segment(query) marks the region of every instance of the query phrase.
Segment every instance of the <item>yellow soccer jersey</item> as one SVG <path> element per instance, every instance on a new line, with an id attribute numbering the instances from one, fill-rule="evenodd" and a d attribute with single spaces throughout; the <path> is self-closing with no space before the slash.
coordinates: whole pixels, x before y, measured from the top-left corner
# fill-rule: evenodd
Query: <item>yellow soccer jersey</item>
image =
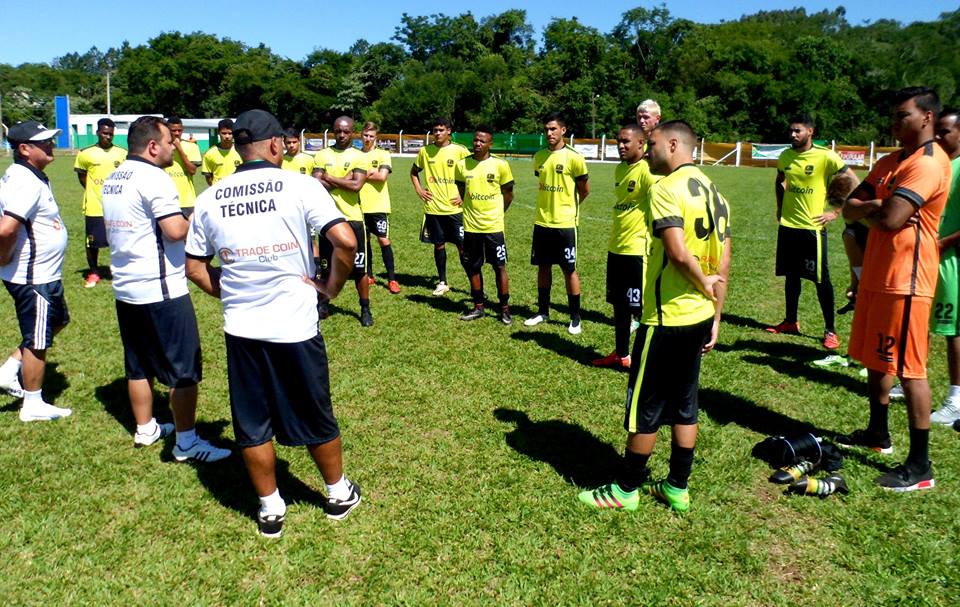
<path id="1" fill-rule="evenodd" d="M 783 201 L 780 224 L 791 228 L 819 230 L 823 228 L 814 220 L 825 211 L 828 184 L 832 177 L 846 166 L 838 154 L 821 146 L 814 145 L 811 149 L 799 153 L 791 147 L 783 151 L 778 160 L 777 167 L 785 176 Z"/>
<path id="2" fill-rule="evenodd" d="M 389 189 L 386 181 L 380 182 L 366 181 L 360 192 L 361 208 L 364 213 L 391 213 Z M 392 173 L 391 161 L 389 152 L 381 148 L 374 148 L 369 152 L 365 152 L 368 173 L 373 173 L 384 169 Z"/>
<path id="3" fill-rule="evenodd" d="M 366 158 L 363 152 L 351 146 L 343 151 L 331 146 L 324 149 L 317 153 L 314 159 L 316 169 L 323 171 L 334 177 L 343 178 L 355 171 L 367 172 Z M 360 197 L 359 193 L 336 188 L 329 192 L 334 199 L 338 208 L 348 221 L 363 221 L 363 213 L 360 206 Z"/>
<path id="4" fill-rule="evenodd" d="M 613 207 L 613 223 L 608 248 L 610 253 L 622 255 L 646 255 L 648 246 L 647 215 L 649 208 L 648 191 L 657 178 L 650 172 L 647 160 L 641 160 L 633 164 L 622 162 L 615 168 L 615 193 L 616 201 Z"/>
<path id="5" fill-rule="evenodd" d="M 236 150 L 235 145 L 226 151 L 218 146 L 213 146 L 203 155 L 202 169 L 202 173 L 206 175 L 212 175 L 214 184 L 235 172 L 237 167 L 243 162 Z"/>
<path id="6" fill-rule="evenodd" d="M 78 153 L 74 165 L 74 170 L 79 173 L 86 172 L 86 182 L 82 205 L 84 217 L 103 217 L 102 198 L 102 187 L 105 179 L 126 159 L 127 150 L 115 145 L 106 150 L 95 145 L 83 149 Z"/>
<path id="7" fill-rule="evenodd" d="M 587 178 L 588 170 L 583 156 L 565 144 L 561 149 L 554 151 L 543 149 L 534 154 L 535 176 L 539 178 L 535 224 L 553 228 L 569 228 L 578 226 L 579 214 L 579 202 L 576 196 L 576 181 Z"/>
<path id="8" fill-rule="evenodd" d="M 173 164 L 165 169 L 175 183 L 178 193 L 181 208 L 193 207 L 196 196 L 195 186 L 193 181 L 193 177 L 184 170 L 183 160 L 178 152 L 174 149 L 173 156 Z M 188 161 L 198 167 L 202 162 L 202 157 L 198 145 L 191 141 L 181 140 L 181 148 L 186 155 Z"/>
<path id="9" fill-rule="evenodd" d="M 441 148 L 433 144 L 421 148 L 415 160 L 415 164 L 420 170 L 420 181 L 422 186 L 433 194 L 433 200 L 423 206 L 426 214 L 443 215 L 450 215 L 460 213 L 461 209 L 449 202 L 459 197 L 455 182 L 455 169 L 457 162 L 471 154 L 464 146 L 456 143 L 451 143 Z"/>
<path id="10" fill-rule="evenodd" d="M 646 325 L 679 326 L 693 325 L 713 317 L 715 310 L 713 301 L 701 293 L 666 257 L 659 231 L 671 227 L 682 227 L 686 248 L 699 260 L 702 272 L 706 275 L 718 274 L 726 239 L 730 233 L 729 207 L 712 182 L 693 164 L 681 166 L 651 186 L 649 193 L 650 205 L 649 222 L 652 238 L 645 276 L 642 321 Z"/>
<path id="11" fill-rule="evenodd" d="M 501 187 L 513 183 L 514 179 L 509 164 L 499 157 L 491 156 L 480 162 L 469 156 L 456 164 L 455 181 L 464 184 L 465 192 L 462 209 L 464 231 L 476 233 L 496 233 L 504 231 L 504 202 Z"/>
<path id="12" fill-rule="evenodd" d="M 311 175 L 315 166 L 313 157 L 305 153 L 301 152 L 294 157 L 284 154 L 282 162 L 282 169 L 302 173 L 300 174 Z"/>

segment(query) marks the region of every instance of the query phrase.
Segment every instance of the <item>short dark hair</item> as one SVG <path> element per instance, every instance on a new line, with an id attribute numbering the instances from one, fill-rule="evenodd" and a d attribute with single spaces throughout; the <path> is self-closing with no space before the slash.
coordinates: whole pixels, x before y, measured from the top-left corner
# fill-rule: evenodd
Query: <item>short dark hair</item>
<path id="1" fill-rule="evenodd" d="M 283 138 L 294 138 L 299 139 L 300 135 L 298 131 L 293 127 L 289 127 L 283 130 Z"/>
<path id="2" fill-rule="evenodd" d="M 492 126 L 484 123 L 485 124 L 480 124 L 475 127 L 474 131 L 479 132 L 486 133 L 492 136 L 493 136 L 495 132 Z"/>
<path id="3" fill-rule="evenodd" d="M 217 126 L 217 130 L 227 129 L 232 131 L 234 126 L 234 120 L 226 118 L 219 121 Z"/>
<path id="4" fill-rule="evenodd" d="M 165 123 L 168 125 L 181 125 L 183 124 L 182 119 L 176 116 L 170 116 L 165 119 Z"/>
<path id="5" fill-rule="evenodd" d="M 899 105 L 911 99 L 913 99 L 918 108 L 925 112 L 933 112 L 935 120 L 939 118 L 942 108 L 939 97 L 935 91 L 927 87 L 906 87 L 895 92 L 893 100 L 894 105 Z"/>
<path id="6" fill-rule="evenodd" d="M 618 130 L 627 130 L 631 131 L 635 133 L 639 133 L 643 137 L 645 137 L 645 132 L 643 128 L 638 124 L 634 122 L 626 123 L 621 126 Z"/>
<path id="7" fill-rule="evenodd" d="M 433 119 L 430 123 L 431 128 L 435 126 L 442 126 L 448 129 L 452 130 L 452 123 L 450 119 L 442 117 L 438 117 Z"/>
<path id="8" fill-rule="evenodd" d="M 695 147 L 697 138 L 695 133 L 690 124 L 683 120 L 670 120 L 672 121 L 662 122 L 655 127 L 654 131 L 668 132 L 676 135 L 682 140 L 684 144 L 691 148 Z"/>
<path id="9" fill-rule="evenodd" d="M 104 117 L 98 120 L 97 125 L 97 129 L 98 131 L 103 127 L 115 128 L 115 123 L 112 119 Z"/>
<path id="10" fill-rule="evenodd" d="M 160 141 L 163 134 L 161 128 L 164 122 L 162 118 L 155 116 L 142 116 L 134 121 L 130 126 L 128 130 L 127 141 L 129 153 L 134 154 L 141 152 L 147 147 L 150 141 Z"/>
<path id="11" fill-rule="evenodd" d="M 806 126 L 812 129 L 815 128 L 815 123 L 813 117 L 810 113 L 806 112 L 799 112 L 791 115 L 788 120 L 788 124 L 801 124 Z"/>
<path id="12" fill-rule="evenodd" d="M 551 112 L 544 116 L 541 122 L 541 124 L 545 125 L 550 122 L 556 122 L 562 127 L 567 127 L 565 120 L 560 113 L 556 112 Z"/>

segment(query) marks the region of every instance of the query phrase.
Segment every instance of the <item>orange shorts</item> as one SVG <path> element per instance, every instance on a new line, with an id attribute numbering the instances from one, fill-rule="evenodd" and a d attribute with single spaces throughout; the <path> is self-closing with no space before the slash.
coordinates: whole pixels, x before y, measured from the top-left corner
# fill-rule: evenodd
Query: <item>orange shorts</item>
<path id="1" fill-rule="evenodd" d="M 932 298 L 882 293 L 861 289 L 858 293 L 848 351 L 849 355 L 862 363 L 865 368 L 887 374 L 913 379 L 926 378 L 926 365 L 928 353 L 928 342 L 929 320 Z"/>

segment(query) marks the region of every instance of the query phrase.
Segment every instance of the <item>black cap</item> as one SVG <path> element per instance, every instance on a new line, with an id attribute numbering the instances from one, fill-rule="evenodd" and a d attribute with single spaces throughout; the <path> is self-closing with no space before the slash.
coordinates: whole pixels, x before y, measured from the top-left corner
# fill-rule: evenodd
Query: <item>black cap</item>
<path id="1" fill-rule="evenodd" d="M 283 136 L 283 131 L 281 125 L 273 115 L 266 111 L 258 109 L 254 109 L 241 113 L 233 125 L 234 142 L 239 145 L 244 145 L 271 138 Z"/>
<path id="2" fill-rule="evenodd" d="M 29 121 L 19 122 L 8 129 L 7 136 L 8 141 L 15 144 L 33 142 L 47 141 L 57 136 L 62 131 L 59 129 L 49 129 L 42 124 L 36 121 L 31 120 Z"/>

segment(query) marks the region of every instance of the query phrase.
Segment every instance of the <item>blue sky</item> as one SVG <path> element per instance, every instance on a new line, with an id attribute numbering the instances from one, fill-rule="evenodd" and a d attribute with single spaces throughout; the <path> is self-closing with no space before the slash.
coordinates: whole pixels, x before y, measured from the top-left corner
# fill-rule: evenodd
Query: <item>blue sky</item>
<path id="1" fill-rule="evenodd" d="M 583 23 L 609 33 L 625 10 L 638 6 L 654 7 L 660 2 L 638 1 L 529 0 L 525 2 L 495 0 L 448 2 L 416 0 L 370 1 L 362 3 L 331 0 L 324 2 L 269 2 L 246 0 L 217 0 L 181 4 L 188 9 L 175 17 L 177 3 L 149 3 L 102 0 L 84 5 L 60 0 L 44 0 L 37 3 L 0 0 L 4 29 L 0 62 L 16 65 L 26 62 L 47 62 L 68 52 L 84 52 L 94 45 L 103 50 L 120 45 L 125 40 L 136 46 L 164 31 L 201 31 L 241 41 L 252 46 L 264 43 L 276 53 L 300 61 L 316 47 L 345 51 L 360 37 L 372 42 L 389 41 L 404 11 L 412 15 L 472 13 L 479 18 L 519 7 L 525 8 L 538 39 L 543 28 L 552 18 L 576 16 Z M 667 4 L 672 15 L 705 23 L 734 20 L 757 11 L 802 6 L 809 12 L 835 8 L 839 3 L 822 1 L 738 0 L 733 2 L 673 0 Z M 958 9 L 956 1 L 936 0 L 908 3 L 892 0 L 859 0 L 844 2 L 849 23 L 856 25 L 882 18 L 905 22 L 934 20 L 942 13 Z M 585 6 L 598 7 L 587 14 Z M 361 16 L 358 6 L 366 11 Z"/>

